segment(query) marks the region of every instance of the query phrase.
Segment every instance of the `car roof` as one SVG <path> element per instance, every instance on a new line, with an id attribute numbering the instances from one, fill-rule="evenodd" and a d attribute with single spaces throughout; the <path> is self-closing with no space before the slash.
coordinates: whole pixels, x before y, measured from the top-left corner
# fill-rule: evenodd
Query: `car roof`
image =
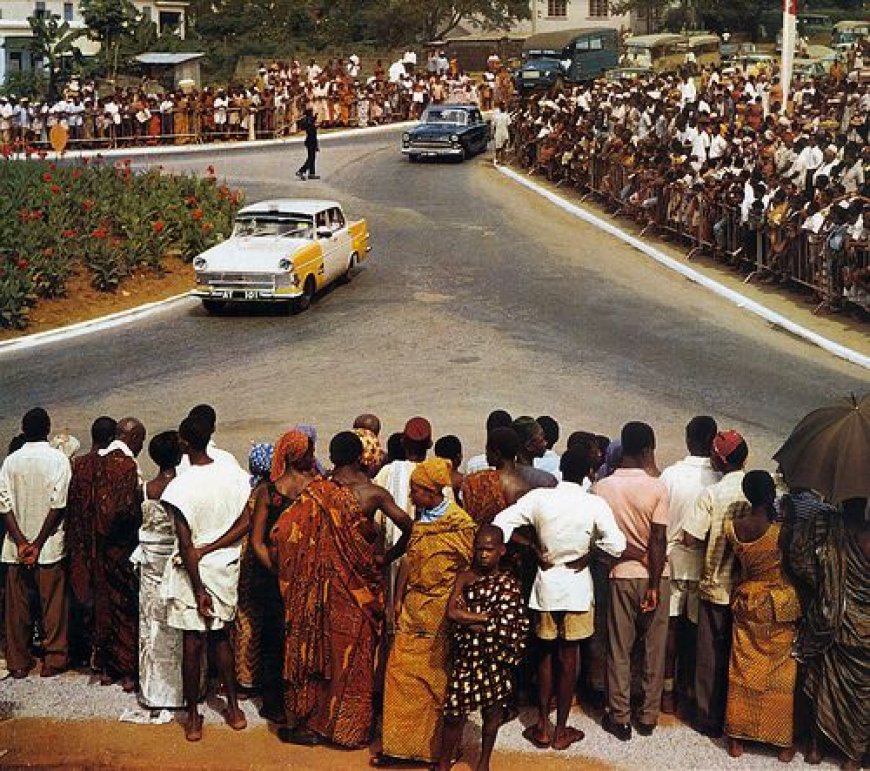
<path id="1" fill-rule="evenodd" d="M 312 215 L 323 210 L 336 207 L 341 208 L 340 204 L 336 201 L 319 199 L 295 199 L 284 198 L 280 199 L 271 199 L 251 204 L 241 209 L 238 214 L 261 213 L 278 212 L 307 214 Z"/>
<path id="2" fill-rule="evenodd" d="M 431 109 L 434 110 L 457 110 L 468 111 L 477 110 L 481 109 L 477 105 L 465 104 L 441 103 L 436 104 L 431 104 L 427 107 L 427 111 Z"/>

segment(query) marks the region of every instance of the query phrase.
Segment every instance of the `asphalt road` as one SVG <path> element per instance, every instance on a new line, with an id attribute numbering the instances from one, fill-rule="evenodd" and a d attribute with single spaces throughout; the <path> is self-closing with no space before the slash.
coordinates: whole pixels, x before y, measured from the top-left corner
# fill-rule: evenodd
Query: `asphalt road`
<path id="1" fill-rule="evenodd" d="M 518 414 L 551 414 L 561 422 L 564 436 L 576 428 L 616 435 L 625 420 L 644 419 L 657 429 L 661 465 L 683 455 L 683 425 L 693 414 L 710 413 L 724 426 L 740 429 L 750 442 L 750 465 L 770 467 L 769 457 L 803 414 L 833 398 L 870 387 L 868 374 L 774 328 L 651 262 L 648 258 L 565 214 L 502 177 L 487 161 L 409 164 L 398 152 L 398 132 L 323 141 L 319 182 L 298 182 L 292 174 L 302 160 L 302 146 L 154 160 L 167 168 L 202 171 L 210 162 L 230 184 L 244 188 L 249 201 L 278 196 L 335 197 L 351 216 L 368 218 L 374 250 L 354 282 L 328 291 L 307 313 L 293 318 L 259 312 L 211 318 L 192 300 L 138 324 L 0 357 L 0 435 L 5 443 L 16 431 L 20 415 L 34 404 L 48 407 L 58 428 L 65 426 L 84 439 L 92 418 L 100 414 L 140 416 L 151 433 L 176 425 L 191 405 L 207 400 L 219 410 L 218 443 L 243 455 L 250 440 L 271 439 L 294 422 L 314 422 L 324 440 L 365 410 L 381 415 L 387 432 L 397 430 L 410 414 L 428 415 L 437 434 L 456 433 L 465 441 L 469 455 L 480 450 L 486 413 L 499 406 Z"/>

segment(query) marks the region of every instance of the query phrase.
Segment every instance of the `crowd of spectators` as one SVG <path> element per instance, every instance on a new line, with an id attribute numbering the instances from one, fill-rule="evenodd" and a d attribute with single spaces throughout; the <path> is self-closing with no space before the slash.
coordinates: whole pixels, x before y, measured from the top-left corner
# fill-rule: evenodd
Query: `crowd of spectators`
<path id="1" fill-rule="evenodd" d="M 160 91 L 153 83 L 106 92 L 93 81 L 70 80 L 57 102 L 35 101 L 10 95 L 0 97 L 0 140 L 3 144 L 48 145 L 51 128 L 58 123 L 68 129 L 70 143 L 77 148 L 126 146 L 132 144 L 184 143 L 265 138 L 295 134 L 306 106 L 313 107 L 320 127 L 362 127 L 418 118 L 427 103 L 479 103 L 490 108 L 497 93 L 509 87 L 509 77 L 498 61 L 480 84 L 463 72 L 455 58 L 451 59 L 435 48 L 419 66 L 416 53 L 410 50 L 390 65 L 376 59 L 367 75 L 363 73 L 361 60 L 356 54 L 319 63 L 313 58 L 305 64 L 299 60 L 260 62 L 255 78 L 223 87 L 177 88 L 173 91 Z M 503 71 L 497 79 L 495 66 Z"/>
<path id="2" fill-rule="evenodd" d="M 794 281 L 821 291 L 825 303 L 835 306 L 847 301 L 866 310 L 870 304 L 870 272 L 867 255 L 867 214 L 868 114 L 870 91 L 861 75 L 864 56 L 856 50 L 846 65 L 837 65 L 826 77 L 793 79 L 789 110 L 782 110 L 783 88 L 777 67 L 718 67 L 611 82 L 602 80 L 554 93 L 540 93 L 513 104 L 511 133 L 516 159 L 530 172 L 602 197 L 646 226 L 668 231 L 754 270 L 760 267 L 769 281 Z"/>

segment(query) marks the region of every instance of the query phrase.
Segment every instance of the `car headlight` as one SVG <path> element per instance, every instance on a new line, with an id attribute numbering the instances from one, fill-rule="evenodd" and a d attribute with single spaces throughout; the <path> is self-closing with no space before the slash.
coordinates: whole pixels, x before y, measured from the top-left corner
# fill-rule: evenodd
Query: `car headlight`
<path id="1" fill-rule="evenodd" d="M 456 134 L 451 134 L 449 138 L 452 143 L 458 143 L 459 141 L 459 136 Z"/>
<path id="2" fill-rule="evenodd" d="M 201 257 L 194 258 L 193 265 L 196 271 L 204 271 L 207 267 L 207 262 L 205 258 Z"/>
<path id="3" fill-rule="evenodd" d="M 410 142 L 410 135 L 408 132 L 404 132 L 402 136 L 402 142 L 406 144 Z"/>
<path id="4" fill-rule="evenodd" d="M 284 258 L 279 261 L 279 269 L 283 271 L 289 271 L 292 267 L 292 262 L 289 258 Z"/>

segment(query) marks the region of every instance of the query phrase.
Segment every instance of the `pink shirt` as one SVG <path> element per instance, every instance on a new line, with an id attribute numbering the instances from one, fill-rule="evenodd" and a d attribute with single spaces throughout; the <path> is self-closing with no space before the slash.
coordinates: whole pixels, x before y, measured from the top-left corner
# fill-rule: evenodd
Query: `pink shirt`
<path id="1" fill-rule="evenodd" d="M 648 547 L 652 523 L 667 526 L 669 505 L 667 488 L 661 480 L 651 476 L 644 469 L 616 469 L 612 475 L 596 483 L 591 491 L 605 499 L 613 512 L 616 523 L 625 536 L 628 544 L 645 551 Z M 649 578 L 648 570 L 642 563 L 635 560 L 619 562 L 611 571 L 610 578 Z M 662 576 L 668 576 L 668 566 L 666 561 Z"/>

